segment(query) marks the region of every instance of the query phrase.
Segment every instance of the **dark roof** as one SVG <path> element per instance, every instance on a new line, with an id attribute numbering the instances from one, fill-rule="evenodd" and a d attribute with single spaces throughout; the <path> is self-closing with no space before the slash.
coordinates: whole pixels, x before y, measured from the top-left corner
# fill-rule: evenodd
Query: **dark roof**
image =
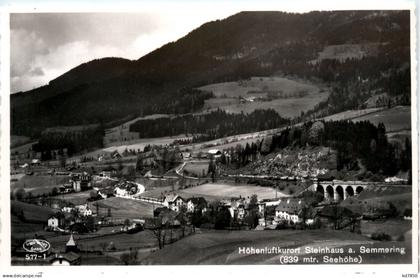
<path id="1" fill-rule="evenodd" d="M 195 205 L 203 204 L 207 204 L 207 201 L 202 197 L 191 197 L 193 198 L 189 198 L 188 201 L 190 201 Z"/>
<path id="2" fill-rule="evenodd" d="M 163 211 L 170 211 L 170 209 L 166 207 L 159 207 L 155 209 L 154 208 L 154 212 L 158 214 L 159 214 Z"/>
<path id="3" fill-rule="evenodd" d="M 282 199 L 280 203 L 276 208 L 276 211 L 285 211 L 289 213 L 299 213 L 299 212 L 304 205 L 304 204 L 303 200 L 299 199 Z"/>

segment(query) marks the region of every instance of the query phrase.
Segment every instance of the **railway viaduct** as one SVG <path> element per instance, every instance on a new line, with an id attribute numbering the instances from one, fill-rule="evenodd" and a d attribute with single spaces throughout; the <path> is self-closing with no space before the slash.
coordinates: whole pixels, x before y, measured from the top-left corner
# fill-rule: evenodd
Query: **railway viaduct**
<path id="1" fill-rule="evenodd" d="M 334 181 L 329 181 L 315 182 L 312 186 L 312 191 L 317 191 L 324 195 L 324 199 L 334 201 L 340 201 L 352 196 L 356 196 L 361 193 L 364 189 L 370 185 L 374 185 L 378 183 L 370 182 L 354 181 L 350 181 L 332 180 Z"/>

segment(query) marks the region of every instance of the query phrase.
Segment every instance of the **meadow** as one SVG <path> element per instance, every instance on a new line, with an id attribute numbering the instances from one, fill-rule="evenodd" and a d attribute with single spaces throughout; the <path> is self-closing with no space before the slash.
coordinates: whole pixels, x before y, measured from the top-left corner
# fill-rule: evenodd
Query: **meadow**
<path id="1" fill-rule="evenodd" d="M 361 121 L 365 121 L 367 120 L 376 125 L 380 123 L 384 124 L 387 132 L 390 132 L 402 130 L 411 130 L 411 106 L 398 106 L 390 109 L 380 111 L 363 116 L 359 117 L 353 119 L 354 122 Z"/>
<path id="2" fill-rule="evenodd" d="M 348 110 L 324 117 L 319 120 L 330 121 L 334 121 L 347 120 L 356 118 L 380 111 L 385 110 L 382 108 L 366 108 L 368 109 L 352 110 Z"/>
<path id="3" fill-rule="evenodd" d="M 11 191 L 14 191 L 18 189 L 23 189 L 27 192 L 31 192 L 34 196 L 35 195 L 46 193 L 50 193 L 54 187 L 58 187 L 63 184 L 68 183 L 70 178 L 69 176 L 47 176 L 25 175 L 15 182 L 11 182 Z"/>
<path id="4" fill-rule="evenodd" d="M 308 256 L 305 252 L 305 247 L 324 247 L 345 248 L 351 246 L 356 250 L 362 245 L 371 247 L 376 246 L 391 246 L 396 244 L 392 242 L 376 242 L 361 235 L 344 231 L 337 231 L 325 229 L 319 230 L 294 230 L 238 231 L 203 231 L 186 238 L 153 253 L 142 262 L 145 264 L 185 264 L 189 265 L 196 264 L 279 264 L 279 260 L 280 254 L 239 254 L 239 248 L 243 247 L 266 248 L 276 247 L 289 248 L 295 248 L 300 247 L 301 253 L 297 254 L 299 258 L 298 264 L 302 264 L 304 255 Z M 381 254 L 371 254 L 363 256 L 363 263 L 408 263 L 411 259 L 411 253 L 404 254 L 406 255 L 394 254 L 383 257 Z M 318 263 L 322 263 L 322 258 L 324 254 L 313 255 L 317 257 Z M 408 247 L 409 244 L 399 241 L 398 246 Z"/>
<path id="5" fill-rule="evenodd" d="M 186 198 L 194 196 L 196 197 L 201 196 L 211 200 L 217 199 L 221 199 L 235 197 L 250 197 L 255 193 L 259 199 L 268 199 L 276 197 L 276 190 L 270 187 L 264 187 L 251 185 L 241 184 L 234 184 L 212 183 L 208 183 L 198 186 L 192 187 L 178 191 L 179 195 Z M 277 193 L 277 197 L 282 197 L 287 195 L 278 191 Z"/>
<path id="6" fill-rule="evenodd" d="M 187 175 L 192 175 L 196 177 L 205 177 L 208 173 L 209 161 L 205 160 L 207 161 L 197 161 L 187 162 L 183 169 L 184 173 Z"/>
<path id="7" fill-rule="evenodd" d="M 100 212 L 100 214 L 107 214 L 109 208 L 111 211 L 111 218 L 127 219 L 128 218 L 133 219 L 140 218 L 153 217 L 153 210 L 159 206 L 152 204 L 137 200 L 128 199 L 116 197 L 112 197 L 105 199 L 101 200 L 90 203 L 92 210 L 96 211 L 95 204 L 98 204 Z"/>
<path id="8" fill-rule="evenodd" d="M 279 113 L 282 117 L 291 117 L 299 116 L 301 112 L 304 112 L 311 109 L 318 103 L 327 99 L 329 93 L 323 85 L 317 84 L 313 84 L 307 81 L 282 77 L 253 77 L 247 80 L 242 80 L 234 82 L 226 82 L 207 85 L 199 88 L 201 90 L 214 92 L 215 98 L 211 98 L 205 101 L 204 110 L 222 109 L 230 113 L 250 113 L 257 109 L 273 109 Z M 272 99 L 263 101 L 259 100 L 243 102 L 239 98 L 260 97 L 266 97 L 271 94 L 276 96 Z"/>

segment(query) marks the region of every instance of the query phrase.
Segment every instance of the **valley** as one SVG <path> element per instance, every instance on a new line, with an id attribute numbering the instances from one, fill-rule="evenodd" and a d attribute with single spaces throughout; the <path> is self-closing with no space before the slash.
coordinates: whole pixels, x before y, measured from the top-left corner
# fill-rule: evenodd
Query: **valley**
<path id="1" fill-rule="evenodd" d="M 41 87 L 11 95 L 10 197 L 11 203 L 11 252 L 13 265 L 48 265 L 61 255 L 68 264 L 96 265 L 287 264 L 333 264 L 338 257 L 334 252 L 301 252 L 290 257 L 292 261 L 285 262 L 282 253 L 250 254 L 241 252 L 241 247 L 262 250 L 281 248 L 305 250 L 338 248 L 344 257 L 355 256 L 365 264 L 408 264 L 412 258 L 412 199 L 416 183 L 413 179 L 412 147 L 415 129 L 412 121 L 410 50 L 410 20 L 408 11 L 332 11 L 303 13 L 263 12 L 242 12 L 223 19 L 206 23 L 176 41 L 167 44 L 136 60 L 117 58 L 102 58 L 79 65 Z M 51 245 L 42 261 L 26 261 L 24 244 L 27 240 L 46 241 Z M 395 246 L 407 252 L 383 254 L 361 254 L 360 247 L 395 250 Z"/>

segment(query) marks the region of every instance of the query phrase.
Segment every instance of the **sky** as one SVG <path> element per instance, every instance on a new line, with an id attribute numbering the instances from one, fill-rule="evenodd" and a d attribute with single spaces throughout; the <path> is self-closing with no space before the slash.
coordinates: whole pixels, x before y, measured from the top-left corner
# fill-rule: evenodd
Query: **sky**
<path id="1" fill-rule="evenodd" d="M 167 12 L 119 13 L 15 13 L 10 15 L 10 33 L 11 77 L 10 84 L 12 93 L 29 90 L 46 84 L 53 79 L 82 63 L 104 57 L 121 57 L 133 60 L 138 58 L 169 42 L 177 40 L 208 21 L 224 18 L 234 13 L 226 10 L 216 10 L 212 12 L 178 14 Z"/>

